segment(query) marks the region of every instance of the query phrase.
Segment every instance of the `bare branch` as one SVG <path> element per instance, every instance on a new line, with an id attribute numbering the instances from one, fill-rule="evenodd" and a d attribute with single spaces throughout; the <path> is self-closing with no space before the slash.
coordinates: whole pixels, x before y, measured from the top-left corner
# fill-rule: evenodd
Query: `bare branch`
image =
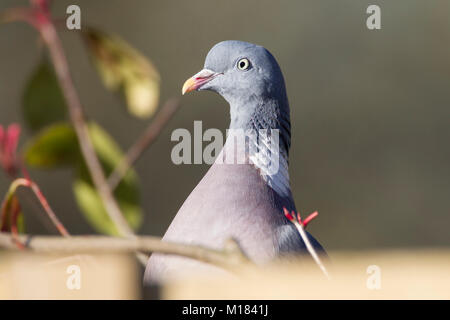
<path id="1" fill-rule="evenodd" d="M 117 166 L 111 175 L 109 176 L 108 181 L 109 187 L 114 190 L 132 165 L 136 162 L 143 153 L 156 139 L 166 124 L 172 117 L 178 109 L 180 105 L 179 98 L 172 98 L 167 100 L 163 106 L 158 112 L 153 120 L 141 136 L 130 148 L 122 160 Z"/>
<path id="2" fill-rule="evenodd" d="M 41 236 L 19 235 L 20 242 L 25 244 L 26 248 L 39 253 L 81 253 L 130 252 L 138 251 L 147 253 L 154 252 L 183 256 L 219 266 L 231 270 L 236 270 L 237 267 L 250 262 L 235 241 L 230 240 L 223 250 L 217 250 L 199 246 L 190 245 L 161 241 L 161 238 L 150 236 L 142 236 L 130 238 L 120 238 L 104 236 L 72 236 L 67 238 L 63 238 L 55 236 Z M 10 233 L 0 232 L 0 247 L 12 250 L 19 250 L 13 241 Z"/>

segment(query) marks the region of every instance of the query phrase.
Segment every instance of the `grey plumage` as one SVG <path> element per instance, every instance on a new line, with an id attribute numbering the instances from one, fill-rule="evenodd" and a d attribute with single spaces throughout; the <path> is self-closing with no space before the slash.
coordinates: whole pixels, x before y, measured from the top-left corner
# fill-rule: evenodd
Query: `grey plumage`
<path id="1" fill-rule="evenodd" d="M 230 105 L 230 129 L 256 130 L 265 129 L 278 129 L 280 134 L 279 140 L 280 172 L 276 175 L 264 175 L 264 168 L 251 164 L 213 164 L 207 173 L 185 201 L 172 222 L 163 239 L 169 241 L 203 245 L 215 248 L 222 248 L 225 241 L 232 237 L 238 241 L 248 256 L 257 263 L 264 263 L 280 255 L 306 252 L 305 246 L 294 226 L 284 217 L 282 209 L 296 210 L 290 189 L 287 168 L 291 134 L 289 105 L 282 73 L 274 57 L 263 47 L 240 41 L 224 41 L 214 46 L 207 55 L 204 68 L 213 75 L 194 89 L 201 90 L 209 90 L 219 93 Z M 197 271 L 201 268 L 215 269 L 205 264 L 186 258 L 152 254 L 146 269 L 145 282 L 157 281 L 169 276 L 193 269 Z M 274 150 L 258 135 L 255 141 L 259 148 L 270 154 Z M 248 68 L 242 71 L 238 65 L 244 59 L 249 62 Z M 309 234 L 311 242 L 319 251 L 323 250 L 319 243 Z M 218 158 L 229 152 L 225 146 Z M 247 149 L 245 156 L 249 157 Z"/>

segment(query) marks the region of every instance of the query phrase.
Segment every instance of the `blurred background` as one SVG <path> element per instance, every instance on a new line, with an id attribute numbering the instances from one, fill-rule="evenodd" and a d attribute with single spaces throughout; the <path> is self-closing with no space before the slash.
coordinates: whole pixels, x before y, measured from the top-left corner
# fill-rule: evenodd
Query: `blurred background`
<path id="1" fill-rule="evenodd" d="M 335 1 L 331 0 L 287 1 L 137 1 L 102 0 L 88 1 L 53 1 L 53 16 L 65 18 L 67 5 L 80 5 L 82 23 L 119 35 L 152 61 L 161 74 L 161 101 L 173 96 L 180 96 L 183 82 L 202 68 L 206 54 L 215 43 L 229 38 L 261 44 L 275 55 L 285 76 L 291 109 L 292 139 L 290 174 L 293 194 L 298 208 L 305 214 L 318 210 L 319 218 L 308 228 L 327 250 L 405 247 L 450 246 L 450 124 L 450 1 Z M 171 132 L 178 127 L 193 131 L 193 120 L 203 120 L 203 128 L 227 128 L 229 120 L 228 106 L 222 98 L 211 92 L 200 92 L 182 97 L 182 107 L 164 130 L 158 140 L 136 164 L 145 219 L 138 233 L 162 236 L 180 206 L 208 169 L 207 165 L 173 165 L 169 154 L 175 143 L 170 141 Z M 85 112 L 103 126 L 126 151 L 152 119 L 143 121 L 130 116 L 123 106 L 123 101 L 105 89 L 77 32 L 62 29 L 60 33 Z M 23 123 L 21 112 L 24 85 L 42 56 L 36 32 L 24 23 L 0 25 L 0 124 Z M 73 171 L 67 169 L 49 170 L 31 170 L 31 174 L 46 195 L 51 205 L 72 234 L 95 233 L 80 213 L 71 191 Z M 381 6 L 381 30 L 371 31 L 366 28 L 366 9 L 371 3 Z M 32 215 L 25 212 L 28 233 L 49 233 L 43 224 Z M 28 1 L 1 0 L 0 10 L 22 4 Z M 0 195 L 6 192 L 10 181 L 0 172 Z M 29 131 L 20 138 L 22 146 Z"/>

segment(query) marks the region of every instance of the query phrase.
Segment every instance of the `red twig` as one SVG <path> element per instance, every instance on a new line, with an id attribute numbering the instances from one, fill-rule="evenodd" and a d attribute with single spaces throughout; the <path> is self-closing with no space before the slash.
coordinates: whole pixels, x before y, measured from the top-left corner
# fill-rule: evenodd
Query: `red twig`
<path id="1" fill-rule="evenodd" d="M 21 206 L 15 194 L 16 190 L 19 186 L 23 186 L 31 188 L 49 217 L 60 233 L 65 236 L 70 235 L 57 218 L 37 185 L 31 180 L 21 157 L 16 154 L 17 147 L 21 130 L 20 126 L 17 124 L 10 124 L 6 130 L 0 124 L 0 164 L 11 179 L 15 179 L 20 168 L 25 178 L 13 180 L 9 191 L 2 205 L 1 214 L 1 224 L 2 232 L 10 228 L 14 236 L 18 232 L 16 223 L 21 211 Z M 8 227 L 7 215 L 10 214 L 11 222 Z"/>
<path id="2" fill-rule="evenodd" d="M 20 178 L 13 181 L 2 205 L 2 213 L 1 211 L 2 219 L 2 230 L 6 222 L 6 218 L 9 210 L 10 211 L 15 198 L 15 193 L 19 187 L 26 187 L 31 189 L 35 195 L 42 206 L 46 213 L 61 235 L 66 237 L 71 236 L 49 205 L 45 197 L 41 191 L 37 184 L 32 181 L 22 178 Z"/>

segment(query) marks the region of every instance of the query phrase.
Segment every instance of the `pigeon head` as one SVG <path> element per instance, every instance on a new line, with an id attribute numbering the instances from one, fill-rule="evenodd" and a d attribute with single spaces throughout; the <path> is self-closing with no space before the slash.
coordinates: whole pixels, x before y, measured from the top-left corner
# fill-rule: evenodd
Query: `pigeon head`
<path id="1" fill-rule="evenodd" d="M 209 52 L 205 60 L 204 69 L 199 72 L 186 82 L 183 88 L 183 93 L 195 90 L 208 90 L 216 92 L 223 96 L 230 104 L 243 101 L 245 102 L 258 97 L 272 97 L 283 93 L 284 89 L 284 80 L 280 69 L 276 61 L 269 51 L 260 46 L 245 42 L 239 41 L 224 41 L 215 45 Z"/>
<path id="2" fill-rule="evenodd" d="M 272 54 L 262 46 L 240 41 L 223 41 L 214 46 L 207 55 L 203 69 L 185 82 L 182 90 L 183 94 L 195 90 L 207 90 L 217 92 L 230 104 L 231 123 L 230 128 L 251 129 L 280 129 L 284 126 L 284 134 L 290 135 L 289 114 L 289 108 L 283 75 L 278 64 Z"/>

